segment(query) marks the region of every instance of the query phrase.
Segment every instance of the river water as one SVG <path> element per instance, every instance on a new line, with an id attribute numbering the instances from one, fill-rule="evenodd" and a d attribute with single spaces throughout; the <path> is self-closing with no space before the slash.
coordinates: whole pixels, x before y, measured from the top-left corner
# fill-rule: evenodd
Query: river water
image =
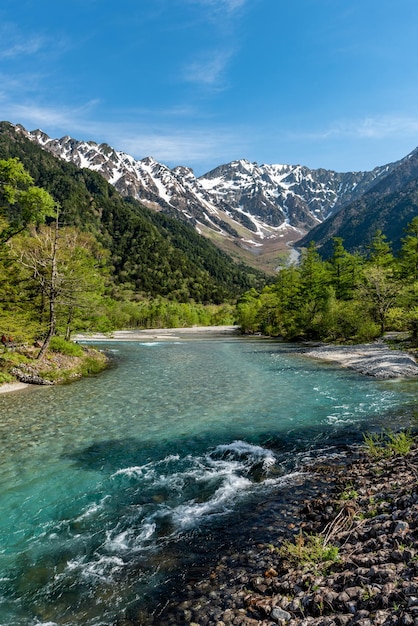
<path id="1" fill-rule="evenodd" d="M 149 606 L 187 563 L 188 552 L 198 553 L 216 549 L 216 539 L 226 527 L 233 534 L 233 520 L 252 503 L 265 500 L 273 489 L 292 489 L 292 482 L 310 458 L 337 451 L 345 444 L 360 441 L 364 431 L 408 424 L 415 405 L 416 381 L 379 381 L 302 356 L 297 346 L 262 339 L 220 338 L 213 337 L 173 340 L 125 341 L 96 344 L 110 353 L 113 365 L 101 375 L 65 386 L 29 388 L 0 396 L 0 436 L 2 444 L 0 462 L 0 626 L 108 626 L 137 606 Z"/>

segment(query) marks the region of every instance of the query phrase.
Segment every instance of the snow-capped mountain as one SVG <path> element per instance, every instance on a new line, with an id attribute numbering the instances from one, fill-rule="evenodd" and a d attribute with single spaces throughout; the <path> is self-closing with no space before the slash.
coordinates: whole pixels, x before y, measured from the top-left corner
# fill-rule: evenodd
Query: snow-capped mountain
<path id="1" fill-rule="evenodd" d="M 132 196 L 155 209 L 165 211 L 181 219 L 191 221 L 202 234 L 209 236 L 228 249 L 227 241 L 256 254 L 267 248 L 272 251 L 299 239 L 312 228 L 361 195 L 395 167 L 397 163 L 376 168 L 369 172 L 339 173 L 322 169 L 313 170 L 299 165 L 260 165 L 242 159 L 220 166 L 200 177 L 196 177 L 190 168 L 179 166 L 171 169 L 149 157 L 139 160 L 107 145 L 88 141 L 78 141 L 68 136 L 54 140 L 40 130 L 29 131 L 17 126 L 27 137 L 55 155 L 82 167 L 99 171 L 123 196 Z"/>

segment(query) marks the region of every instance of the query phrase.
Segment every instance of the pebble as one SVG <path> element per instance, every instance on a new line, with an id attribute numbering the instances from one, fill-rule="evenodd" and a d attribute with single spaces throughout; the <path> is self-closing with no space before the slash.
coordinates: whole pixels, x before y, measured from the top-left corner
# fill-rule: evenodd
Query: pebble
<path id="1" fill-rule="evenodd" d="M 278 607 L 275 607 L 271 612 L 270 617 L 276 622 L 281 625 L 285 624 L 291 620 L 291 614 Z"/>

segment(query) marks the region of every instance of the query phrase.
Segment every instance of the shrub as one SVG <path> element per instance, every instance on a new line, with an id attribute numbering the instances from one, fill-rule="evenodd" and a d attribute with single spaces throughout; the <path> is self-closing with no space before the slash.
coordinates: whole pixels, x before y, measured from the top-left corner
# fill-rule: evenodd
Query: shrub
<path id="1" fill-rule="evenodd" d="M 56 336 L 51 339 L 49 347 L 53 352 L 58 352 L 68 356 L 83 356 L 83 351 L 82 347 L 78 344 L 65 340 L 60 337 Z"/>
<path id="2" fill-rule="evenodd" d="M 327 543 L 322 535 L 306 535 L 301 532 L 296 537 L 294 542 L 290 541 L 285 541 L 280 549 L 280 553 L 282 557 L 297 566 L 301 565 L 308 569 L 321 570 L 325 570 L 331 563 L 339 560 L 339 548 Z"/>
<path id="3" fill-rule="evenodd" d="M 11 375 L 6 372 L 0 372 L 0 384 L 13 382 L 15 380 L 12 375 Z"/>
<path id="4" fill-rule="evenodd" d="M 408 328 L 409 317 L 404 308 L 400 307 L 392 307 L 387 311 L 386 326 L 387 328 L 393 331 L 403 331 Z"/>
<path id="5" fill-rule="evenodd" d="M 394 455 L 399 455 L 403 456 L 409 453 L 414 443 L 414 439 L 410 431 L 400 431 L 399 433 L 395 433 L 391 430 L 386 430 L 381 433 L 367 433 L 363 434 L 365 452 L 370 456 L 377 459 L 388 458 Z"/>

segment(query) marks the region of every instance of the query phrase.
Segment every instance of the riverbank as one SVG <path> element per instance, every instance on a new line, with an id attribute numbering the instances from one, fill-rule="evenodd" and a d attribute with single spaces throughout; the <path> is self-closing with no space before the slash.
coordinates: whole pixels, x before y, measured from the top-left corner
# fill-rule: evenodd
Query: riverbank
<path id="1" fill-rule="evenodd" d="M 345 346 L 327 344 L 319 347 L 302 349 L 304 355 L 311 358 L 336 363 L 341 366 L 352 369 L 364 375 L 382 379 L 389 379 L 401 377 L 418 377 L 418 363 L 410 352 L 390 348 L 385 341 L 368 344 Z M 82 342 L 145 341 L 160 341 L 215 338 L 239 335 L 239 326 L 221 326 L 127 330 L 115 331 L 108 334 L 80 334 L 75 336 L 74 340 Z"/>
<path id="2" fill-rule="evenodd" d="M 28 387 L 28 383 L 15 382 L 11 382 L 13 383 L 6 383 L 0 384 L 0 393 L 6 393 L 10 392 L 19 391 Z"/>
<path id="3" fill-rule="evenodd" d="M 1 360 L 1 372 L 8 382 L 0 384 L 0 393 L 8 393 L 22 390 L 31 385 L 52 385 L 70 382 L 92 374 L 98 373 L 107 367 L 109 361 L 107 356 L 102 352 L 90 347 L 75 346 L 77 354 L 66 354 L 56 351 L 49 351 L 41 361 L 35 359 L 38 349 L 26 346 L 21 348 L 17 347 L 12 350 L 3 352 Z"/>
<path id="4" fill-rule="evenodd" d="M 302 349 L 302 354 L 310 358 L 335 363 L 342 367 L 353 369 L 361 374 L 381 379 L 407 378 L 418 377 L 418 364 L 412 353 L 391 348 L 382 340 L 374 343 L 349 346 L 343 346 L 327 344 L 313 348 Z M 75 335 L 74 341 L 83 343 L 96 342 L 143 341 L 159 341 L 205 339 L 212 339 L 222 337 L 235 336 L 239 334 L 239 326 L 221 326 L 127 330 L 115 331 L 109 334 L 97 333 Z M 26 381 L 14 383 L 7 383 L 0 385 L 0 393 L 21 390 Z M 58 367 L 53 362 L 49 370 L 64 369 L 61 363 Z M 73 372 L 73 378 L 78 376 Z M 43 378 L 48 381 L 48 377 Z"/>
<path id="5" fill-rule="evenodd" d="M 306 356 L 320 360 L 332 362 L 336 363 L 341 366 L 354 370 L 364 375 L 371 376 L 381 379 L 389 379 L 401 377 L 405 377 L 409 378 L 418 376 L 418 365 L 414 357 L 408 352 L 390 348 L 383 342 L 377 342 L 372 344 L 366 344 L 350 346 L 343 346 L 327 345 L 304 351 Z"/>
<path id="6" fill-rule="evenodd" d="M 151 624 L 158 626 L 185 624 L 204 626 L 272 626 L 276 624 L 291 626 L 373 626 L 417 625 L 418 620 L 418 450 L 416 446 L 408 455 L 378 459 L 369 457 L 357 448 L 348 464 L 344 459 L 311 468 L 305 479 L 309 497 L 300 499 L 304 486 L 296 486 L 285 509 L 289 517 L 274 516 L 275 503 L 268 503 L 270 514 L 260 507 L 259 515 L 263 528 L 254 526 L 248 530 L 246 547 L 238 552 L 227 552 L 196 581 L 189 581 L 180 597 L 167 600 L 165 608 L 150 620 L 127 621 L 120 624 Z M 303 563 L 303 547 L 309 544 L 308 536 L 325 538 L 333 559 L 326 562 L 314 557 L 312 561 Z M 298 546 L 296 559 L 290 557 L 289 545 Z"/>

